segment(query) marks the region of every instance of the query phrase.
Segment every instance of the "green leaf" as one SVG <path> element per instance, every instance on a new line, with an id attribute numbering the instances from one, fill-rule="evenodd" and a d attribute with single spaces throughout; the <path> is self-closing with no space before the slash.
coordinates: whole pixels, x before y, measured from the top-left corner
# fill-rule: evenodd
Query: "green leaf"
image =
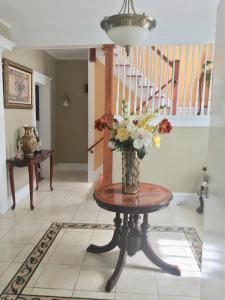
<path id="1" fill-rule="evenodd" d="M 144 146 L 143 148 L 139 149 L 137 152 L 138 157 L 140 160 L 143 159 L 146 153 Z"/>

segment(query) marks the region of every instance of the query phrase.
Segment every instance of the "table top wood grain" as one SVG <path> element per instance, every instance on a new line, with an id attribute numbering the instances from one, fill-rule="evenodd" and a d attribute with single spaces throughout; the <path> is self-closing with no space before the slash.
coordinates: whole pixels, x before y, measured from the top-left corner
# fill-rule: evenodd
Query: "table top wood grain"
<path id="1" fill-rule="evenodd" d="M 122 184 L 119 183 L 106 186 L 99 187 L 95 190 L 94 197 L 98 205 L 103 208 L 110 211 L 122 213 L 135 213 L 133 214 L 142 213 L 148 213 L 156 211 L 168 206 L 173 197 L 172 193 L 167 188 L 157 185 L 149 183 L 139 183 L 139 190 L 137 194 L 122 194 Z"/>

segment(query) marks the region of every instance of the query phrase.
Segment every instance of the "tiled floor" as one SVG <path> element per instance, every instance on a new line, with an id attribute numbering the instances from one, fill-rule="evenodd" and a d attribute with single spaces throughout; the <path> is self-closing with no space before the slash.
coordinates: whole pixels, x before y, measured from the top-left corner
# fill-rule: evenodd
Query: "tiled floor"
<path id="1" fill-rule="evenodd" d="M 152 232 L 151 237 L 154 247 L 164 260 L 172 263 L 176 262 L 182 268 L 182 277 L 176 277 L 153 270 L 154 266 L 139 252 L 134 258 L 129 258 L 117 285 L 111 294 L 103 292 L 105 284 L 112 272 L 118 257 L 118 250 L 114 250 L 112 253 L 98 256 L 86 252 L 86 248 L 93 240 L 96 244 L 104 243 L 110 239 L 111 231 L 101 230 L 81 230 L 67 229 L 60 232 L 50 249 L 27 285 L 24 292 L 29 294 L 74 297 L 81 297 L 129 300 L 199 300 L 200 273 L 191 251 L 182 236 L 178 233 L 160 233 Z M 92 199 L 93 185 L 85 182 L 86 174 L 78 174 L 70 172 L 59 172 L 54 179 L 54 191 L 50 193 L 48 182 L 44 180 L 40 185 L 40 189 L 35 194 L 35 211 L 29 211 L 29 202 L 27 198 L 19 204 L 15 211 L 10 211 L 0 217 L 0 292 L 6 286 L 22 263 L 38 242 L 52 222 L 112 223 L 114 214 L 100 209 Z M 194 206 L 178 206 L 172 204 L 169 208 L 152 214 L 150 220 L 152 225 L 186 226 L 195 227 L 200 236 L 202 235 L 202 217 L 196 214 Z"/>

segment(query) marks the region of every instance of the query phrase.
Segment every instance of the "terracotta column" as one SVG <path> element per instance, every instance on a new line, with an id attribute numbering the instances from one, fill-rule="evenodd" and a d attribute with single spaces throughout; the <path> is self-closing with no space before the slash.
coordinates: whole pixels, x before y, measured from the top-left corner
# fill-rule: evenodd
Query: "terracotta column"
<path id="1" fill-rule="evenodd" d="M 105 55 L 105 116 L 107 117 L 109 126 L 111 123 L 112 125 L 112 118 L 113 96 L 113 53 L 114 45 L 104 45 Z M 110 137 L 111 132 L 110 131 L 106 129 L 104 133 L 103 166 L 103 182 L 105 185 L 113 183 L 112 182 L 112 152 L 110 148 L 108 146 L 108 141 Z"/>

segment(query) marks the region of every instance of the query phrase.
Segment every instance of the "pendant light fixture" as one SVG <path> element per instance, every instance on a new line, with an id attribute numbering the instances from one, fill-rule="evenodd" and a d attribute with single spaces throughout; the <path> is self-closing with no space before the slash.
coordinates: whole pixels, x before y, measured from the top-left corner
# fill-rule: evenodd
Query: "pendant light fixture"
<path id="1" fill-rule="evenodd" d="M 133 0 L 123 0 L 123 4 L 121 9 L 118 14 L 106 17 L 101 21 L 101 26 L 102 28 L 113 42 L 118 45 L 122 46 L 126 48 L 127 55 L 129 56 L 130 46 L 136 46 L 143 45 L 147 39 L 150 31 L 156 26 L 156 21 L 152 18 L 144 14 L 137 14 L 134 8 Z"/>

